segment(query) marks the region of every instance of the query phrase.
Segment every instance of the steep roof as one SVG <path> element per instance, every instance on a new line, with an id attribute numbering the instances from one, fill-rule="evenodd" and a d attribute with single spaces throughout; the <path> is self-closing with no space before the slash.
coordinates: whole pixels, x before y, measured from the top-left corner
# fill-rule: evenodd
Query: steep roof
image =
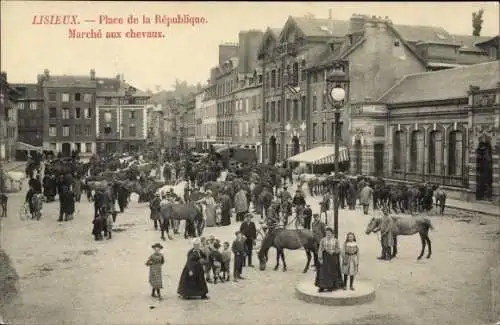
<path id="1" fill-rule="evenodd" d="M 299 29 L 303 32 L 305 37 L 317 37 L 340 36 L 345 36 L 349 32 L 350 22 L 342 20 L 332 20 L 319 18 L 297 17 L 291 17 Z"/>
<path id="2" fill-rule="evenodd" d="M 450 34 L 442 27 L 429 26 L 407 25 L 392 25 L 406 41 L 411 42 L 451 42 L 452 38 Z"/>
<path id="3" fill-rule="evenodd" d="M 85 88 L 96 88 L 96 80 L 91 80 L 89 76 L 65 75 L 50 75 L 48 79 L 44 80 L 44 87 L 64 87 Z"/>
<path id="4" fill-rule="evenodd" d="M 122 81 L 115 78 L 97 78 L 97 97 L 124 97 L 129 89 L 135 90 L 132 97 L 152 97 L 147 93 L 142 91 L 127 83 Z"/>
<path id="5" fill-rule="evenodd" d="M 470 85 L 477 86 L 481 89 L 492 89 L 496 88 L 500 79 L 500 61 L 494 61 L 492 62 L 482 63 L 469 66 L 431 72 L 420 73 L 408 75 L 404 77 L 383 95 L 378 101 L 384 103 L 390 104 L 416 102 L 461 98 L 465 98 Z"/>

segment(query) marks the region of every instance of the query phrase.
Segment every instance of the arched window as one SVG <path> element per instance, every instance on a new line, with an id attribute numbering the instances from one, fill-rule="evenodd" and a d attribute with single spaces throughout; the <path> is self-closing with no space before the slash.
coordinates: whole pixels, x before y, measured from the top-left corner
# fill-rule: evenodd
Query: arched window
<path id="1" fill-rule="evenodd" d="M 299 65 L 296 61 L 295 63 L 293 63 L 292 80 L 292 86 L 294 87 L 298 86 L 299 70 Z"/>
<path id="2" fill-rule="evenodd" d="M 428 173 L 432 175 L 442 175 L 442 163 L 443 159 L 442 154 L 443 150 L 442 137 L 442 132 L 438 130 L 430 132 L 428 152 Z"/>
<path id="3" fill-rule="evenodd" d="M 462 131 L 458 130 L 450 132 L 449 136 L 448 151 L 448 176 L 462 176 L 464 164 L 464 139 Z"/>
<path id="4" fill-rule="evenodd" d="M 409 171 L 412 172 L 417 173 L 421 172 L 423 153 L 424 146 L 423 139 L 423 132 L 417 130 L 412 132 L 410 140 L 410 166 Z"/>
<path id="5" fill-rule="evenodd" d="M 393 169 L 396 170 L 402 170 L 404 165 L 404 142 L 405 136 L 404 132 L 400 130 L 395 132 L 393 140 Z"/>

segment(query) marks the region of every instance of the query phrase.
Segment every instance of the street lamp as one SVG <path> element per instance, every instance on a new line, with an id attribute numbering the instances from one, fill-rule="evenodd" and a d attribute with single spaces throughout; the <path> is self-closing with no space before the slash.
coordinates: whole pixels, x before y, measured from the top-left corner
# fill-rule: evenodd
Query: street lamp
<path id="1" fill-rule="evenodd" d="M 343 106 L 344 106 L 349 83 L 348 76 L 348 61 L 338 61 L 333 63 L 331 71 L 327 78 L 327 83 L 329 91 L 329 98 L 334 110 L 334 122 L 335 130 L 334 134 L 335 138 L 335 152 L 334 163 L 335 177 L 336 179 L 339 172 L 339 149 L 340 141 L 339 137 L 340 133 L 339 129 L 340 125 L 339 121 Z M 338 196 L 334 200 L 334 236 L 338 239 L 338 220 L 339 200 Z M 338 182 L 336 182 L 335 186 L 338 192 Z"/>

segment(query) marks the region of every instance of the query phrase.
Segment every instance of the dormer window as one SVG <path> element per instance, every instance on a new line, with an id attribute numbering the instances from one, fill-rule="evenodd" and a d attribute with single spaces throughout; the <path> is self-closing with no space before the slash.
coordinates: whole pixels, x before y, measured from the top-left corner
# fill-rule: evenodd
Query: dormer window
<path id="1" fill-rule="evenodd" d="M 400 42 L 401 41 L 398 40 L 394 41 L 393 45 L 394 43 L 394 47 L 399 47 L 400 46 Z"/>

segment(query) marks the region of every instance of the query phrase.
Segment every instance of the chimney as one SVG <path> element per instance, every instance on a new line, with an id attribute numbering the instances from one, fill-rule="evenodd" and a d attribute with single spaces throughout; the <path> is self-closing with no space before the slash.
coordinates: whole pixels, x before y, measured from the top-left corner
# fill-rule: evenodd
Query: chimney
<path id="1" fill-rule="evenodd" d="M 238 44 L 226 43 L 227 44 L 223 44 L 219 45 L 219 66 L 221 66 L 228 60 L 233 57 L 237 56 L 238 52 Z"/>
<path id="2" fill-rule="evenodd" d="M 92 69 L 90 71 L 90 78 L 91 80 L 95 80 L 95 71 L 96 70 Z"/>
<path id="3" fill-rule="evenodd" d="M 44 71 L 44 75 L 45 79 L 49 79 L 50 75 L 50 73 L 48 69 L 45 69 Z"/>
<path id="4" fill-rule="evenodd" d="M 334 27 L 333 25 L 332 10 L 333 9 L 329 9 L 329 13 L 328 24 L 328 30 L 332 35 Z"/>
<path id="5" fill-rule="evenodd" d="M 366 15 L 354 14 L 353 14 L 350 19 L 350 23 L 349 30 L 348 34 L 352 34 L 358 32 L 363 31 L 365 23 L 366 23 L 368 17 Z"/>
<path id="6" fill-rule="evenodd" d="M 116 77 L 117 80 L 121 80 L 121 75 L 119 74 L 117 74 Z"/>

